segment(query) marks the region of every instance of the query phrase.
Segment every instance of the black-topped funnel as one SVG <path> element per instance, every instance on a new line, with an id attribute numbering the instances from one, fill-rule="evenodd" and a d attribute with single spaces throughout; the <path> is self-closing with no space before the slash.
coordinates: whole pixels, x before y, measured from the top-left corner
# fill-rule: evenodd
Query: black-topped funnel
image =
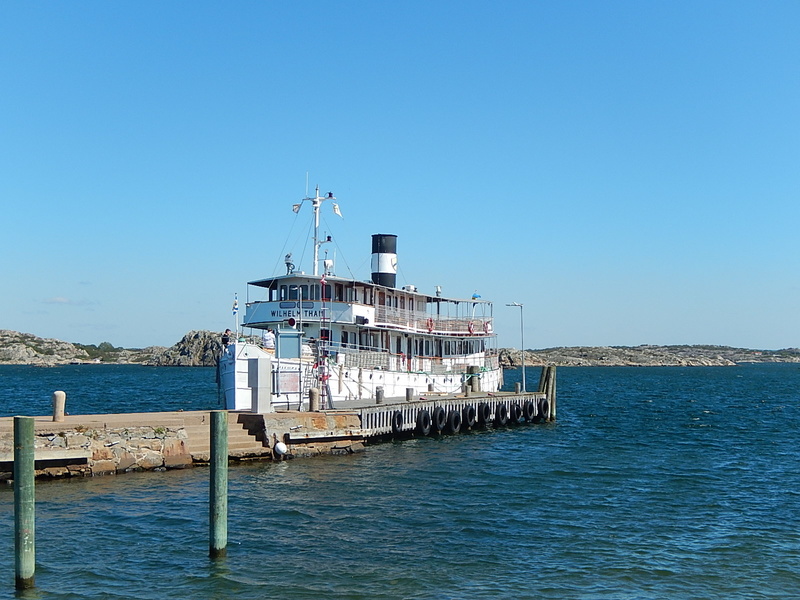
<path id="1" fill-rule="evenodd" d="M 372 282 L 376 284 L 388 287 L 396 287 L 397 259 L 396 249 L 397 245 L 397 236 L 392 234 L 372 234 L 372 255 L 371 259 L 372 277 Z"/>

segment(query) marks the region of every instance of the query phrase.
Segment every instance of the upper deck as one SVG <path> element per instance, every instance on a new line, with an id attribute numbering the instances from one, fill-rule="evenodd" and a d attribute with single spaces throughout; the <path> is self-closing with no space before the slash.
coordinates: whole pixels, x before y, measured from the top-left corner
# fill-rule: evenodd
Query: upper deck
<path id="1" fill-rule="evenodd" d="M 457 299 L 420 293 L 411 286 L 401 289 L 388 287 L 370 282 L 327 276 L 322 280 L 316 276 L 293 272 L 293 274 L 249 282 L 249 286 L 266 289 L 266 299 L 250 301 L 249 287 L 243 326 L 264 329 L 292 319 L 302 322 L 318 322 L 322 320 L 330 324 L 352 325 L 444 336 L 493 336 L 492 303 L 478 299 Z"/>

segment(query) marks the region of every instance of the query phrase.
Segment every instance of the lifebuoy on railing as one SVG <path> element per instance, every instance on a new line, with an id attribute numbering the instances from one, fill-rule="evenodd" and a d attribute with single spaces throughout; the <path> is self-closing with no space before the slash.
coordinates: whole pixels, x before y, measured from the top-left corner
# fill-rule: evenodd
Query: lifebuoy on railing
<path id="1" fill-rule="evenodd" d="M 488 321 L 485 321 L 483 325 L 484 332 L 487 334 L 489 334 L 491 329 L 490 324 Z"/>
<path id="2" fill-rule="evenodd" d="M 427 321 L 427 328 L 429 333 L 433 331 L 434 327 L 434 322 L 432 318 L 428 318 Z"/>
<path id="3" fill-rule="evenodd" d="M 474 322 L 470 321 L 468 324 L 468 330 L 470 334 L 470 335 L 474 334 Z"/>

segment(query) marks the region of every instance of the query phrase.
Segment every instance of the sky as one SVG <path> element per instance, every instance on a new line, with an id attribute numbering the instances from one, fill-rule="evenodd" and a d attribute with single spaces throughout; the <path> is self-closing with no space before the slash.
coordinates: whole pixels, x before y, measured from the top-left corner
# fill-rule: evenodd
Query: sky
<path id="1" fill-rule="evenodd" d="M 291 250 L 299 268 L 311 272 L 308 204 L 295 216 L 291 207 L 318 186 L 335 194 L 343 218 L 323 206 L 322 233 L 335 239 L 327 248 L 338 276 L 369 279 L 372 233 L 398 235 L 398 283 L 430 292 L 439 284 L 445 296 L 492 300 L 499 346 L 538 348 L 579 345 L 714 344 L 766 349 L 800 347 L 800 59 L 800 3 L 789 1 L 503 1 L 246 1 L 200 2 L 0 2 L 0 328 L 78 343 L 138 347 L 175 344 L 188 330 L 232 327 L 232 298 L 247 301 L 247 282 L 284 272 L 283 256 Z"/>

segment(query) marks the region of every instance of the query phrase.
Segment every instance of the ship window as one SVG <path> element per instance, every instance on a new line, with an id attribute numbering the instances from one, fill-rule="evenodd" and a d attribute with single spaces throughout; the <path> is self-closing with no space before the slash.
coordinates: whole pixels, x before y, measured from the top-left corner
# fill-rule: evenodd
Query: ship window
<path id="1" fill-rule="evenodd" d="M 402 341 L 401 337 L 398 336 L 396 340 L 396 353 L 398 354 L 402 354 Z"/>
<path id="2" fill-rule="evenodd" d="M 302 285 L 301 287 L 300 285 L 301 295 L 301 300 L 306 300 L 310 298 L 309 293 L 309 286 L 307 285 Z"/>
<path id="3" fill-rule="evenodd" d="M 344 300 L 344 288 L 343 284 L 335 284 L 335 300 L 340 302 Z"/>
<path id="4" fill-rule="evenodd" d="M 401 309 L 405 309 L 405 297 L 400 297 L 400 307 Z"/>
<path id="5" fill-rule="evenodd" d="M 332 297 L 331 292 L 332 294 L 331 286 L 330 284 L 325 284 L 322 288 L 322 300 L 331 300 Z"/>
<path id="6" fill-rule="evenodd" d="M 288 298 L 288 286 L 284 285 L 280 285 L 280 300 L 287 300 Z"/>
<path id="7" fill-rule="evenodd" d="M 427 340 L 424 343 L 424 353 L 426 356 L 430 356 L 431 354 L 430 342 L 431 341 Z"/>

